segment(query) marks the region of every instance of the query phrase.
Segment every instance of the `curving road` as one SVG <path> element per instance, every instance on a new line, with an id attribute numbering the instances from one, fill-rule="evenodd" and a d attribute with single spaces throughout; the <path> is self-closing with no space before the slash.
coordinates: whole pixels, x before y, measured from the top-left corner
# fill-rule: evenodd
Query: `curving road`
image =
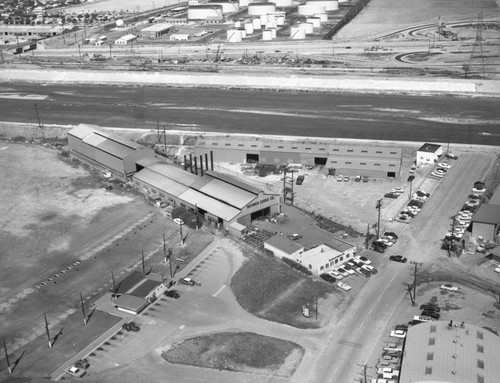
<path id="1" fill-rule="evenodd" d="M 463 98 L 440 96 L 413 96 L 378 94 L 323 93 L 307 92 L 300 93 L 263 91 L 123 86 L 119 87 L 99 86 L 9 84 L 0 84 L 0 121 L 36 123 L 35 103 L 42 123 L 68 125 L 87 123 L 110 127 L 156 129 L 157 121 L 169 129 L 190 131 L 253 134 L 403 141 L 453 143 L 483 145 L 500 145 L 500 118 L 497 111 L 498 99 L 490 98 Z"/>

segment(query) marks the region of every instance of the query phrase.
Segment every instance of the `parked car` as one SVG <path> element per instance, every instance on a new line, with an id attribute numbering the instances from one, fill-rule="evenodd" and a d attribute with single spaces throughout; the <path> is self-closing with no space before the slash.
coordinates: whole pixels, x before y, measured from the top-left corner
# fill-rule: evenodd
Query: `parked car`
<path id="1" fill-rule="evenodd" d="M 321 274 L 320 277 L 321 279 L 325 280 L 325 281 L 330 283 L 334 283 L 336 282 L 336 278 L 333 276 L 329 274 Z"/>
<path id="2" fill-rule="evenodd" d="M 178 218 L 174 218 L 173 221 L 175 223 L 179 225 L 184 225 L 184 223 L 182 219 Z"/>
<path id="3" fill-rule="evenodd" d="M 405 263 L 407 262 L 407 258 L 402 256 L 403 255 L 393 255 L 388 258 L 392 261 L 403 263 Z"/>
<path id="4" fill-rule="evenodd" d="M 305 178 L 304 175 L 299 175 L 296 180 L 296 184 L 299 185 L 301 185 L 303 183 Z"/>
<path id="5" fill-rule="evenodd" d="M 401 330 L 394 330 L 390 332 L 390 337 L 405 338 L 406 336 L 406 332 Z"/>
<path id="6" fill-rule="evenodd" d="M 349 275 L 349 273 L 342 267 L 338 267 L 337 270 L 343 277 L 348 277 Z"/>
<path id="7" fill-rule="evenodd" d="M 363 176 L 362 178 L 362 182 L 368 182 L 369 180 L 368 176 Z"/>
<path id="8" fill-rule="evenodd" d="M 388 246 L 388 244 L 383 241 L 379 240 L 376 240 L 372 242 L 372 246 L 373 245 L 384 248 L 385 250 Z"/>
<path id="9" fill-rule="evenodd" d="M 436 320 L 439 320 L 440 316 L 440 313 L 435 311 L 429 310 L 423 310 L 421 313 L 422 316 L 427 316 L 432 318 Z"/>
<path id="10" fill-rule="evenodd" d="M 407 332 L 408 328 L 408 325 L 402 324 L 395 326 L 395 330 L 401 330 Z"/>
<path id="11" fill-rule="evenodd" d="M 398 237 L 395 233 L 390 231 L 385 231 L 387 232 L 384 232 L 383 236 L 386 237 L 391 237 L 393 239 L 398 239 Z"/>
<path id="12" fill-rule="evenodd" d="M 432 322 L 432 319 L 430 318 L 426 318 L 419 316 L 414 316 L 412 320 L 413 321 L 420 322 L 418 323 L 425 322 Z"/>
<path id="13" fill-rule="evenodd" d="M 370 271 L 371 275 L 372 273 L 373 275 L 378 273 L 378 270 L 374 267 L 370 265 L 363 265 L 362 268 L 364 268 L 366 270 Z"/>
<path id="14" fill-rule="evenodd" d="M 349 264 L 348 263 L 344 263 L 342 266 L 343 269 L 350 275 L 356 274 L 355 273 L 354 268 Z"/>
<path id="15" fill-rule="evenodd" d="M 84 359 L 80 359 L 75 362 L 74 366 L 80 369 L 84 369 L 85 370 L 89 368 L 90 366 L 90 364 L 86 358 L 82 358 Z"/>
<path id="16" fill-rule="evenodd" d="M 344 177 L 342 175 L 338 175 L 336 179 L 338 182 L 342 182 Z"/>
<path id="17" fill-rule="evenodd" d="M 87 372 L 83 369 L 78 368 L 74 365 L 65 371 L 65 373 L 74 377 L 80 378 L 83 377 L 86 373 Z"/>
<path id="18" fill-rule="evenodd" d="M 357 260 L 367 265 L 371 264 L 371 261 L 365 257 L 363 256 L 359 256 L 352 258 L 355 260 Z"/>
<path id="19" fill-rule="evenodd" d="M 394 243 L 388 239 L 382 237 L 377 240 L 377 242 L 379 242 L 383 243 L 389 247 L 393 246 Z"/>
<path id="20" fill-rule="evenodd" d="M 445 154 L 446 158 L 451 159 L 457 160 L 458 158 L 458 156 L 450 152 L 451 153 L 447 153 Z"/>
<path id="21" fill-rule="evenodd" d="M 452 167 L 446 162 L 441 162 L 437 164 L 437 166 L 443 168 L 448 169 Z"/>
<path id="22" fill-rule="evenodd" d="M 189 285 L 187 286 L 192 286 L 196 285 L 196 283 L 193 279 L 186 277 L 181 279 L 180 279 L 178 283 L 180 284 Z"/>
<path id="23" fill-rule="evenodd" d="M 348 177 L 350 176 L 344 176 L 343 179 L 344 182 L 348 182 L 350 178 Z"/>
<path id="24" fill-rule="evenodd" d="M 122 329 L 126 330 L 128 332 L 137 332 L 141 329 L 140 328 L 135 322 L 128 322 L 130 323 L 125 323 L 122 325 Z"/>
<path id="25" fill-rule="evenodd" d="M 344 279 L 343 278 L 342 274 L 336 270 L 331 270 L 328 274 L 332 275 L 334 277 L 338 280 Z"/>
<path id="26" fill-rule="evenodd" d="M 455 292 L 459 290 L 459 287 L 451 285 L 452 284 L 444 284 L 440 286 L 440 289 L 444 290 L 451 291 Z"/>
<path id="27" fill-rule="evenodd" d="M 356 181 L 354 182 L 360 182 L 361 180 L 361 176 L 359 175 L 357 175 L 354 180 Z"/>
<path id="28" fill-rule="evenodd" d="M 378 246 L 374 244 L 372 244 L 371 248 L 372 250 L 377 252 L 379 253 L 383 253 L 385 252 L 385 248 L 381 246 Z"/>
<path id="29" fill-rule="evenodd" d="M 342 282 L 338 282 L 337 285 L 337 286 L 346 291 L 348 291 L 352 289 L 352 287 Z"/>
<path id="30" fill-rule="evenodd" d="M 390 192 L 391 193 L 388 193 L 384 194 L 384 198 L 396 199 L 399 198 L 399 194 Z"/>
<path id="31" fill-rule="evenodd" d="M 177 299 L 181 296 L 180 295 L 176 290 L 168 290 L 164 292 L 165 296 L 170 297 L 176 299 Z"/>

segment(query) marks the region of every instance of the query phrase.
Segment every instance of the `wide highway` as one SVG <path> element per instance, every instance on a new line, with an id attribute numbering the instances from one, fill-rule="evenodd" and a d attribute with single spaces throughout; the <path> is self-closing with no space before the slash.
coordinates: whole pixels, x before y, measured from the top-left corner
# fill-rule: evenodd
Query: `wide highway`
<path id="1" fill-rule="evenodd" d="M 169 129 L 190 131 L 251 134 L 402 141 L 454 143 L 482 145 L 500 145 L 500 118 L 498 112 L 498 98 L 465 98 L 445 96 L 410 96 L 406 95 L 294 92 L 126 86 L 92 86 L 2 83 L 0 87 L 0 121 L 37 123 L 36 109 L 42 124 L 72 125 L 86 123 L 109 127 L 156 129 L 158 120 L 160 126 Z"/>

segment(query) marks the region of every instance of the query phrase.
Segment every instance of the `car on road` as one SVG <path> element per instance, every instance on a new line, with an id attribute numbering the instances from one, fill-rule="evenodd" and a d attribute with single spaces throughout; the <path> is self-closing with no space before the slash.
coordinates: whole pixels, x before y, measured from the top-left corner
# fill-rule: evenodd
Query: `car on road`
<path id="1" fill-rule="evenodd" d="M 184 223 L 182 219 L 178 218 L 174 218 L 173 221 L 175 223 L 178 225 L 184 225 Z"/>
<path id="2" fill-rule="evenodd" d="M 394 330 L 390 332 L 390 337 L 405 338 L 406 336 L 406 332 L 401 330 Z"/>
<path id="3" fill-rule="evenodd" d="M 86 371 L 77 367 L 74 365 L 65 371 L 65 373 L 74 377 L 80 378 L 84 376 L 86 373 Z"/>
<path id="4" fill-rule="evenodd" d="M 334 283 L 336 282 L 336 278 L 333 276 L 329 274 L 321 274 L 320 277 L 322 279 L 329 283 Z"/>
<path id="5" fill-rule="evenodd" d="M 196 281 L 193 280 L 193 279 L 186 277 L 181 279 L 180 279 L 178 283 L 181 284 L 185 285 L 192 286 L 196 285 Z"/>
<path id="6" fill-rule="evenodd" d="M 348 291 L 352 289 L 352 287 L 342 282 L 338 282 L 337 285 L 337 286 L 346 291 Z"/>
<path id="7" fill-rule="evenodd" d="M 132 321 L 133 322 L 125 323 L 122 325 L 122 329 L 127 331 L 128 332 L 137 332 L 141 329 L 140 328 L 136 323 Z"/>
<path id="8" fill-rule="evenodd" d="M 399 194 L 397 193 L 393 193 L 392 192 L 384 194 L 384 198 L 396 199 L 399 198 Z"/>
<path id="9" fill-rule="evenodd" d="M 451 164 L 450 166 L 447 162 L 441 162 L 437 164 L 437 166 L 443 168 L 447 169 L 451 168 Z"/>
<path id="10" fill-rule="evenodd" d="M 452 284 L 444 284 L 440 286 L 440 289 L 449 291 L 456 292 L 459 290 L 459 287 L 451 285 Z"/>
<path id="11" fill-rule="evenodd" d="M 403 255 L 393 255 L 388 258 L 392 261 L 403 263 L 405 263 L 407 262 L 407 258 L 402 256 Z"/>
<path id="12" fill-rule="evenodd" d="M 303 183 L 305 178 L 304 175 L 299 175 L 296 180 L 296 184 L 299 185 L 301 185 Z"/>
<path id="13" fill-rule="evenodd" d="M 165 296 L 170 297 L 176 299 L 177 299 L 181 296 L 180 295 L 176 290 L 168 290 L 164 292 Z"/>

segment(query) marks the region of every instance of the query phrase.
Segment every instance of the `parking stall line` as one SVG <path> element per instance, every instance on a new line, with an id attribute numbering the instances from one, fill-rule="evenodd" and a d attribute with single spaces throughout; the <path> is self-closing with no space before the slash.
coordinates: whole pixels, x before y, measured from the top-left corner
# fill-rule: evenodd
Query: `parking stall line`
<path id="1" fill-rule="evenodd" d="M 211 296 L 215 298 L 219 293 L 223 291 L 226 286 L 225 284 L 223 285 Z"/>

